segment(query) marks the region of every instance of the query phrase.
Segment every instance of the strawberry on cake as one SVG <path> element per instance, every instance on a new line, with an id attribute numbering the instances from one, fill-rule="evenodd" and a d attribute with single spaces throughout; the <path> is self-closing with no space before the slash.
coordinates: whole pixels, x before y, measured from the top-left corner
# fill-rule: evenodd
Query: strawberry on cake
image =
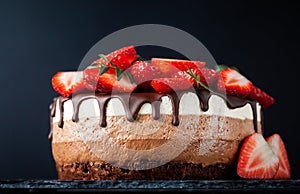
<path id="1" fill-rule="evenodd" d="M 290 178 L 290 169 L 287 154 L 281 138 L 277 133 L 264 139 L 262 113 L 276 101 L 269 95 L 240 73 L 236 68 L 218 65 L 214 68 L 205 67 L 205 62 L 179 59 L 153 58 L 149 61 L 142 60 L 137 53 L 134 46 L 127 46 L 112 52 L 106 55 L 100 54 L 98 59 L 81 71 L 57 72 L 52 78 L 53 88 L 59 95 L 51 105 L 51 130 L 49 136 L 51 140 L 52 150 L 58 174 L 59 180 L 116 180 L 163 179 L 167 180 L 176 179 L 226 179 L 233 178 L 266 179 L 285 179 Z"/>

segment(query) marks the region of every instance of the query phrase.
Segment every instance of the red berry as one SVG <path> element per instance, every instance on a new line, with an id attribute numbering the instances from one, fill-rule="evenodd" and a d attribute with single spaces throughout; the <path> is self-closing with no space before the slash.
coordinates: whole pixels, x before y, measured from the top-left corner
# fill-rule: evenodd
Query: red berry
<path id="1" fill-rule="evenodd" d="M 109 61 L 116 65 L 119 69 L 124 70 L 125 70 L 131 66 L 133 62 L 137 60 L 138 59 L 138 55 L 137 54 L 134 46 L 127 46 L 112 52 L 107 55 L 106 56 Z M 102 58 L 99 58 L 99 59 L 93 62 L 92 65 L 96 65 L 100 66 L 101 62 L 102 63 L 107 66 L 111 66 L 111 64 L 106 61 Z"/>
<path id="2" fill-rule="evenodd" d="M 151 85 L 154 89 L 156 92 L 161 93 L 167 94 L 175 91 L 175 92 L 179 90 L 184 90 L 189 89 L 192 85 L 188 79 L 182 78 L 159 78 L 157 79 L 153 79 L 155 80 L 151 81 Z"/>
<path id="3" fill-rule="evenodd" d="M 284 143 L 282 139 L 279 134 L 274 134 L 267 138 L 266 139 L 267 143 L 269 144 L 272 150 L 279 159 L 279 168 L 273 179 L 290 179 L 291 177 L 291 171 L 287 153 Z"/>
<path id="4" fill-rule="evenodd" d="M 159 67 L 153 64 L 143 61 L 136 61 L 130 68 L 129 70 L 136 84 L 138 84 L 139 89 L 143 91 L 151 91 L 152 89 L 150 82 L 154 79 L 163 77 L 163 73 L 161 72 Z"/>
<path id="5" fill-rule="evenodd" d="M 192 69 L 196 68 L 197 69 L 201 68 L 205 66 L 205 62 L 198 61 L 182 60 L 178 59 L 174 59 L 156 58 L 152 58 L 152 63 L 159 66 L 163 69 L 165 65 L 166 66 L 171 66 L 175 67 L 176 70 L 173 70 L 174 72 L 179 71 L 187 71 L 188 69 Z"/>
<path id="6" fill-rule="evenodd" d="M 271 106 L 275 101 L 275 99 L 259 88 L 255 86 L 254 85 L 249 95 L 249 98 L 255 100 L 257 100 L 261 105 L 264 109 L 265 109 Z"/>
<path id="7" fill-rule="evenodd" d="M 131 82 L 127 75 L 124 73 L 119 81 L 117 80 L 116 71 L 114 68 L 109 68 L 108 71 L 101 75 L 99 75 L 100 70 L 100 66 L 99 68 L 95 68 L 85 69 L 84 72 L 84 82 L 90 86 L 93 86 L 94 90 L 96 91 L 108 93 L 115 92 L 131 92 L 136 89 L 136 84 L 132 83 Z"/>
<path id="8" fill-rule="evenodd" d="M 279 168 L 279 160 L 270 147 L 262 135 L 258 133 L 254 133 L 245 138 L 241 148 L 239 158 L 238 157 L 237 173 L 240 177 L 244 178 L 253 179 L 272 179 L 276 174 Z"/>
<path id="9" fill-rule="evenodd" d="M 54 90 L 60 94 L 65 97 L 69 97 L 72 95 L 71 94 L 79 92 L 85 89 L 83 82 L 83 72 L 81 71 L 71 71 L 69 72 L 57 72 L 52 78 L 52 85 Z"/>
<path id="10" fill-rule="evenodd" d="M 231 95 L 236 95 L 241 97 L 245 97 L 251 92 L 253 85 L 251 81 L 250 81 L 242 75 L 237 71 L 231 68 L 227 68 L 220 71 L 220 74 L 218 82 L 218 90 L 221 92 L 225 92 Z"/>

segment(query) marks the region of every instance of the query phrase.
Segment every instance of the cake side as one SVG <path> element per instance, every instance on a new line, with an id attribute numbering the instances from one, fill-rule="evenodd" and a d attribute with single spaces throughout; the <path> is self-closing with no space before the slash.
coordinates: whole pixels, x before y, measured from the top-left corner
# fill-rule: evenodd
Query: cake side
<path id="1" fill-rule="evenodd" d="M 178 176 L 183 178 L 198 177 L 198 179 L 208 178 L 206 173 L 210 170 L 213 175 L 218 174 L 218 177 L 224 177 L 229 172 L 225 169 L 232 167 L 236 161 L 240 143 L 245 137 L 254 132 L 253 121 L 249 119 L 242 120 L 235 118 L 204 115 L 184 115 L 180 116 L 180 122 L 183 126 L 174 126 L 169 124 L 172 119 L 172 115 L 162 115 L 159 120 L 153 120 L 151 115 L 139 115 L 137 121 L 133 123 L 126 120 L 125 116 L 109 116 L 107 128 L 101 128 L 97 117 L 81 119 L 77 124 L 72 121 L 65 121 L 63 128 L 59 128 L 57 123 L 53 123 L 53 130 L 52 151 L 58 169 L 59 177 L 66 177 L 75 176 L 71 179 L 77 179 L 81 166 L 88 166 L 92 169 L 87 168 L 86 173 L 82 172 L 82 177 L 90 177 L 90 170 L 98 168 L 99 173 L 108 169 L 117 169 L 118 174 L 113 173 L 113 176 L 98 176 L 104 179 L 116 179 L 121 178 L 132 179 L 145 178 L 149 179 L 162 178 L 173 178 L 161 173 L 157 175 L 150 173 L 167 167 L 169 169 L 175 166 L 182 169 L 188 169 L 189 172 L 182 171 Z M 169 150 L 163 156 L 144 153 L 142 160 L 134 161 L 128 161 L 132 156 L 126 154 L 126 152 L 120 153 L 119 147 L 112 145 L 114 143 L 131 150 L 151 150 L 163 145 L 174 137 L 175 132 L 180 134 L 177 140 L 182 141 L 187 141 L 186 135 L 194 135 L 188 139 L 190 142 L 175 158 L 173 153 Z M 122 165 L 127 167 L 133 163 L 138 166 L 140 162 L 151 164 L 157 163 L 157 167 L 145 170 L 136 170 L 120 168 L 119 160 L 125 163 Z M 144 134 L 132 134 L 133 127 L 138 128 L 145 128 Z M 101 152 L 97 152 L 98 147 L 107 151 Z M 82 139 L 82 136 L 86 137 L 88 133 L 89 140 Z M 218 119 L 218 125 L 210 125 L 210 121 L 215 124 Z M 74 175 L 68 170 L 70 167 L 75 174 Z M 111 162 L 107 162 L 104 158 L 109 158 Z M 220 173 L 217 169 L 222 166 Z M 83 132 L 92 129 L 90 132 L 85 133 Z M 198 174 L 201 168 L 203 173 Z M 128 175 L 129 170 L 133 175 Z M 178 129 L 184 130 L 178 133 Z M 168 174 L 173 175 L 172 170 Z M 109 163 L 118 164 L 114 166 Z M 176 141 L 176 145 L 181 143 Z M 170 151 L 170 155 L 165 155 Z M 112 143 L 107 143 L 111 141 L 115 141 Z M 119 161 L 113 161 L 114 158 Z M 236 174 L 231 171 L 232 175 Z M 248 130 L 241 130 L 241 128 Z"/>

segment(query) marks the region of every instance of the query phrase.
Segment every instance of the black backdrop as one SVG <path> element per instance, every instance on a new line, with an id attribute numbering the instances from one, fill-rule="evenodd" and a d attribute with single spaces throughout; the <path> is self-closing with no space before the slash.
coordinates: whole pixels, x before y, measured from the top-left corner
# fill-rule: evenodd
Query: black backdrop
<path id="1" fill-rule="evenodd" d="M 132 25 L 152 23 L 169 25 L 184 30 L 199 39 L 209 50 L 218 61 L 236 66 L 247 77 L 270 94 L 276 99 L 276 103 L 265 111 L 265 136 L 278 132 L 285 141 L 292 169 L 293 178 L 300 178 L 299 134 L 298 119 L 299 101 L 296 95 L 299 81 L 299 74 L 296 68 L 299 63 L 297 59 L 299 50 L 299 20 L 297 19 L 299 6 L 289 1 L 188 1 L 93 1 L 89 0 L 79 1 L 18 1 L 0 0 L 0 85 L 1 91 L 0 100 L 1 104 L 0 113 L 1 124 L 0 131 L 0 179 L 28 178 L 37 179 L 43 178 L 48 179 L 56 178 L 56 173 L 51 151 L 50 142 L 47 138 L 49 130 L 49 104 L 57 94 L 52 89 L 50 79 L 56 71 L 76 70 L 87 51 L 100 39 L 115 31 Z"/>

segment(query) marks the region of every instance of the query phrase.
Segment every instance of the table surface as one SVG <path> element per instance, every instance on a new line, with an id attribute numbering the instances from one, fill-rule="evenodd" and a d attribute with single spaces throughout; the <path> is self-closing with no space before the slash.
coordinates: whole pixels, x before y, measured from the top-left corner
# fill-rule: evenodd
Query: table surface
<path id="1" fill-rule="evenodd" d="M 292 193 L 300 193 L 300 180 L 172 180 L 168 181 L 164 180 L 129 180 L 107 181 L 71 181 L 49 180 L 0 180 L 0 192 L 21 192 L 27 193 L 40 192 L 44 193 L 73 192 L 90 192 L 99 193 L 126 192 L 130 193 L 137 192 L 166 192 L 187 193 L 193 192 L 200 193 Z"/>

